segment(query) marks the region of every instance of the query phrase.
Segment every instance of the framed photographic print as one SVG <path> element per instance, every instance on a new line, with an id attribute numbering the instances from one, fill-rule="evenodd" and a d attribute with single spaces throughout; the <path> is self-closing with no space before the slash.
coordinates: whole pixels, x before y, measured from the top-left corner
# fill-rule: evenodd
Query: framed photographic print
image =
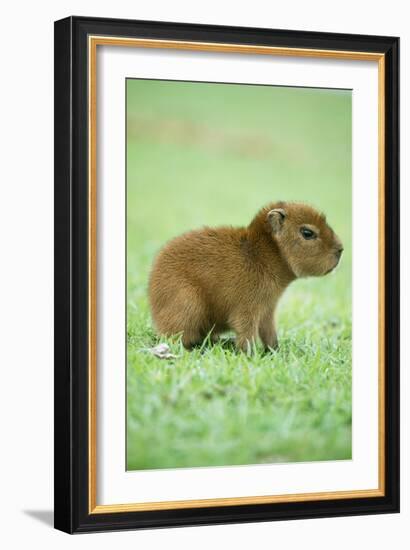
<path id="1" fill-rule="evenodd" d="M 139 21 L 70 17 L 55 23 L 55 527 L 70 533 L 111 530 L 398 512 L 399 508 L 399 38 Z"/>

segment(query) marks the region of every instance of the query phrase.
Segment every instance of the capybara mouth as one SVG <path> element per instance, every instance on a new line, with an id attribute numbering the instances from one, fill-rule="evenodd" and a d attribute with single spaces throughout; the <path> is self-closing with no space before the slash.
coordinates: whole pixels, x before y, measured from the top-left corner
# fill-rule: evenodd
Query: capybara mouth
<path id="1" fill-rule="evenodd" d="M 334 265 L 323 274 L 326 275 L 330 273 L 335 270 L 335 269 L 339 264 L 339 258 Z"/>

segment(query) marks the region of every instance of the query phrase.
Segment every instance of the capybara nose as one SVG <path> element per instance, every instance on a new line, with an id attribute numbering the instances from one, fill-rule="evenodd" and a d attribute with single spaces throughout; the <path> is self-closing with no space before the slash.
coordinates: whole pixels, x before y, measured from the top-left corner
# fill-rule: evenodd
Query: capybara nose
<path id="1" fill-rule="evenodd" d="M 339 260 L 344 250 L 345 249 L 341 246 L 342 247 L 337 248 L 336 253 L 337 259 Z"/>

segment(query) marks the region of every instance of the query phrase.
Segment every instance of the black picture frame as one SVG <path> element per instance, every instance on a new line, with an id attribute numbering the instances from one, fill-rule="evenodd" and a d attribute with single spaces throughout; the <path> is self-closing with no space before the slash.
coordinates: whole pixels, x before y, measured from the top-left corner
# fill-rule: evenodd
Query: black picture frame
<path id="1" fill-rule="evenodd" d="M 69 17 L 55 23 L 55 309 L 55 528 L 69 533 L 212 524 L 252 522 L 399 512 L 399 189 L 399 39 L 394 37 L 370 36 L 173 23 L 76 17 Z M 89 35 L 95 35 L 247 45 L 382 53 L 385 57 L 385 286 L 384 292 L 385 300 L 385 493 L 382 497 L 291 502 L 180 509 L 89 514 L 89 462 L 88 447 L 89 425 L 88 330 L 89 285 L 88 258 L 88 119 L 87 112 L 88 77 L 87 40 Z"/>

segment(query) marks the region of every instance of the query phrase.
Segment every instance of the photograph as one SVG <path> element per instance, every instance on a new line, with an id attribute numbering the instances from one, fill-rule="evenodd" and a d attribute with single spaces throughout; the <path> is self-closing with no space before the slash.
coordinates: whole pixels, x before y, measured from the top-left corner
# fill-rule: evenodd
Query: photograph
<path id="1" fill-rule="evenodd" d="M 126 467 L 128 471 L 324 461 L 352 460 L 352 90 L 129 78 L 125 79 L 126 109 L 126 302 L 127 329 L 126 370 Z"/>
<path id="2" fill-rule="evenodd" d="M 1 396 L 2 548 L 11 549 L 106 550 L 118 545 L 123 550 L 248 550 L 258 545 L 287 550 L 403 550 L 409 537 L 410 377 L 405 366 L 410 360 L 410 184 L 400 185 L 401 167 L 408 176 L 410 109 L 400 110 L 400 92 L 409 97 L 410 26 L 405 3 L 395 0 L 383 6 L 353 2 L 222 2 L 83 0 L 79 2 L 11 2 L 3 4 L 1 118 L 3 134 L 1 287 L 3 390 Z"/>
<path id="3" fill-rule="evenodd" d="M 55 21 L 54 155 L 55 345 L 54 376 L 55 528 L 68 533 L 79 533 L 396 513 L 400 510 L 399 459 L 400 242 L 399 179 L 399 37 L 295 30 L 149 20 L 71 16 Z"/>

